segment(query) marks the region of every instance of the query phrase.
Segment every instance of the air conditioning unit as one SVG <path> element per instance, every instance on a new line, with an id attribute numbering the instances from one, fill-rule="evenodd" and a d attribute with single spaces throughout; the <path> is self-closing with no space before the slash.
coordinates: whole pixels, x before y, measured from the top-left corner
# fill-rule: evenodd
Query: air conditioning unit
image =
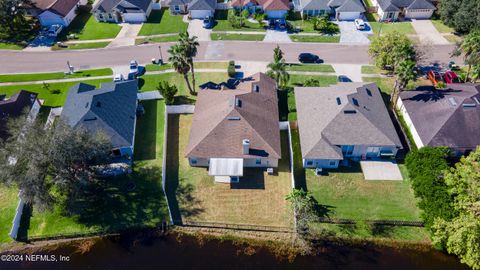
<path id="1" fill-rule="evenodd" d="M 315 170 L 315 174 L 318 176 L 322 174 L 323 170 L 322 168 L 316 168 Z"/>

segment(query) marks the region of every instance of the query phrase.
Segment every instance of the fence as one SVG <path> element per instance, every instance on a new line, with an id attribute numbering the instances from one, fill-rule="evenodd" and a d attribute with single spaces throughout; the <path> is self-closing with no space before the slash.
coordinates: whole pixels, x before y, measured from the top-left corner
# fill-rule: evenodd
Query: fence
<path id="1" fill-rule="evenodd" d="M 12 239 L 15 240 L 17 239 L 18 232 L 20 225 L 21 220 L 24 207 L 24 203 L 22 199 L 21 200 L 21 195 L 22 191 L 20 191 L 18 195 L 19 199 L 14 218 L 12 222 L 12 226 L 9 234 Z"/>
<path id="2" fill-rule="evenodd" d="M 361 221 L 365 222 L 369 224 L 378 225 L 402 226 L 423 227 L 424 223 L 421 221 L 415 221 L 393 220 L 363 220 L 343 219 L 319 218 L 321 223 L 340 224 L 356 224 Z"/>
<path id="3" fill-rule="evenodd" d="M 188 222 L 178 226 L 189 227 L 214 228 L 219 229 L 224 229 L 237 230 L 248 231 L 271 232 L 295 233 L 294 229 L 290 227 L 270 226 L 259 225 L 239 224 L 220 223 L 212 222 Z"/>

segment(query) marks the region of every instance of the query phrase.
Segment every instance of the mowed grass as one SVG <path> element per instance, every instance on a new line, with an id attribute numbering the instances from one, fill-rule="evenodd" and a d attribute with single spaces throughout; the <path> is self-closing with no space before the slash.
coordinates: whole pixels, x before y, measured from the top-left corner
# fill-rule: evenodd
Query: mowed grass
<path id="1" fill-rule="evenodd" d="M 236 28 L 232 27 L 232 26 L 228 20 L 228 10 L 216 10 L 215 15 L 215 20 L 214 24 L 213 31 L 255 31 L 262 32 L 266 31 L 265 28 L 258 23 L 254 23 L 247 21 L 244 22 L 244 26 L 240 28 Z"/>
<path id="2" fill-rule="evenodd" d="M 8 74 L 0 75 L 0 82 L 16 82 L 39 81 L 61 79 L 79 78 L 86 77 L 105 76 L 114 74 L 110 68 L 103 68 L 101 69 L 81 70 L 77 71 L 72 74 L 66 74 L 63 72 L 39 73 L 29 74 Z"/>
<path id="3" fill-rule="evenodd" d="M 71 43 L 65 44 L 68 46 L 66 47 L 61 47 L 56 44 L 55 45 L 50 48 L 55 51 L 62 50 L 72 50 L 89 49 L 93 49 L 104 48 L 110 44 L 110 42 L 91 42 L 87 43 Z"/>
<path id="4" fill-rule="evenodd" d="M 170 42 L 174 42 L 178 41 L 179 37 L 179 35 L 167 35 L 169 36 L 153 37 L 144 38 L 136 39 L 135 41 L 135 45 L 145 44 L 154 43 Z"/>
<path id="5" fill-rule="evenodd" d="M 79 40 L 85 40 L 108 39 L 115 38 L 120 31 L 122 27 L 117 24 L 113 23 L 99 22 L 96 21 L 93 15 L 87 12 L 80 12 L 72 22 L 66 29 L 62 31 L 58 38 L 60 40 L 66 40 L 69 34 L 75 34 Z"/>
<path id="6" fill-rule="evenodd" d="M 381 72 L 381 71 L 378 67 L 371 65 L 365 65 L 361 67 L 361 73 L 364 74 L 380 74 Z"/>
<path id="7" fill-rule="evenodd" d="M 137 119 L 135 143 L 133 174 L 109 178 L 95 184 L 92 190 L 87 189 L 84 199 L 76 200 L 76 208 L 81 209 L 77 215 L 73 216 L 65 214 L 61 205 L 56 205 L 52 211 L 40 213 L 34 210 L 31 218 L 28 233 L 30 237 L 35 236 L 39 237 L 63 234 L 78 234 L 97 232 L 122 230 L 134 227 L 151 227 L 169 219 L 167 204 L 163 194 L 161 179 L 161 169 L 163 157 L 163 149 L 164 101 L 142 101 L 146 113 Z M 133 191 L 127 191 L 127 184 L 133 182 L 136 186 Z"/>
<path id="8" fill-rule="evenodd" d="M 338 43 L 340 40 L 340 35 L 290 35 L 291 40 L 295 42 L 307 42 L 326 43 Z"/>
<path id="9" fill-rule="evenodd" d="M 259 34 L 226 34 L 212 33 L 211 35 L 211 39 L 214 40 L 232 40 L 251 41 L 262 41 L 265 37 L 265 35 Z"/>
<path id="10" fill-rule="evenodd" d="M 18 189 L 14 187 L 7 187 L 2 184 L 0 187 L 0 243 L 6 243 L 14 241 L 10 238 L 9 233 L 12 226 L 12 222 L 15 215 L 16 208 L 19 200 L 18 195 Z"/>
<path id="11" fill-rule="evenodd" d="M 371 26 L 374 33 L 375 34 L 380 34 L 378 33 L 384 34 L 390 32 L 396 31 L 405 34 L 414 34 L 416 33 L 413 27 L 410 22 L 396 22 L 392 23 L 374 22 L 369 22 Z"/>
<path id="12" fill-rule="evenodd" d="M 20 50 L 24 49 L 24 46 L 14 43 L 10 43 L 0 42 L 0 50 Z"/>
<path id="13" fill-rule="evenodd" d="M 296 71 L 315 72 L 329 72 L 334 73 L 335 71 L 333 67 L 331 65 L 327 64 L 288 64 L 287 69 L 289 71 Z"/>
<path id="14" fill-rule="evenodd" d="M 195 62 L 193 67 L 197 70 L 198 69 L 227 69 L 228 67 L 228 62 Z M 162 71 L 166 70 L 173 69 L 172 65 L 170 63 L 166 63 L 162 65 L 150 64 L 146 65 L 146 68 L 147 72 L 150 71 Z"/>
<path id="15" fill-rule="evenodd" d="M 160 10 L 153 10 L 147 20 L 143 25 L 138 35 L 141 36 L 146 36 L 159 34 L 172 33 L 182 33 L 187 30 L 188 24 L 182 21 L 183 16 L 179 15 L 171 15 L 168 8 L 164 8 Z"/>
<path id="16" fill-rule="evenodd" d="M 282 132 L 282 155 L 283 159 L 279 161 L 278 175 L 269 175 L 263 170 L 259 168 L 245 169 L 244 176 L 238 184 L 230 184 L 214 183 L 214 178 L 208 175 L 207 168 L 199 168 L 191 167 L 184 155 L 189 136 L 192 119 L 192 115 L 169 115 L 169 123 L 167 157 L 167 192 L 174 217 L 180 218 L 183 223 L 196 222 L 213 222 L 233 224 L 243 224 L 290 227 L 293 221 L 293 214 L 285 198 L 291 189 L 291 177 L 289 168 L 288 137 L 287 132 Z"/>
<path id="17" fill-rule="evenodd" d="M 438 20 L 431 20 L 432 23 L 437 30 L 438 32 L 443 33 L 453 33 L 455 30 L 452 28 L 444 24 L 442 21 L 437 19 Z"/>

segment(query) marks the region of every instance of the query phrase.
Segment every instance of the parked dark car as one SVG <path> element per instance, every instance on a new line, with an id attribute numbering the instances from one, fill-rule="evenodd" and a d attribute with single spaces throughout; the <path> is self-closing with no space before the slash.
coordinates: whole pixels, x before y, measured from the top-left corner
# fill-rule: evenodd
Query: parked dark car
<path id="1" fill-rule="evenodd" d="M 320 62 L 320 57 L 314 54 L 308 53 L 300 53 L 298 57 L 299 62 L 304 63 L 316 63 Z"/>
<path id="2" fill-rule="evenodd" d="M 346 76 L 345 75 L 342 75 L 338 76 L 338 81 L 341 82 L 352 82 L 352 80 Z"/>
<path id="3" fill-rule="evenodd" d="M 450 84 L 455 83 L 460 83 L 460 80 L 455 72 L 451 71 L 448 71 L 443 74 L 443 78 L 445 82 Z"/>
<path id="4" fill-rule="evenodd" d="M 209 16 L 207 16 L 203 21 L 203 27 L 206 29 L 211 29 L 213 27 L 214 23 L 213 18 Z"/>

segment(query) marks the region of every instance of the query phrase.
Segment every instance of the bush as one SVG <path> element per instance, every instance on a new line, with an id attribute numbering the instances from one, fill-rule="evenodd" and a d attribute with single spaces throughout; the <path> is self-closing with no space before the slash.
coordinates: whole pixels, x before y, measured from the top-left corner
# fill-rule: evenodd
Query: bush
<path id="1" fill-rule="evenodd" d="M 227 68 L 228 75 L 229 77 L 234 78 L 236 74 L 235 63 L 234 61 L 229 61 L 228 70 Z"/>
<path id="2" fill-rule="evenodd" d="M 165 101 L 166 105 L 171 105 L 174 103 L 175 99 L 175 95 L 177 94 L 178 90 L 176 86 L 174 85 L 169 84 L 167 81 L 162 81 L 158 83 L 157 89 L 162 95 Z"/>
<path id="3" fill-rule="evenodd" d="M 247 19 L 250 15 L 250 11 L 249 13 L 248 9 L 244 9 L 241 13 L 240 15 L 244 18 Z"/>
<path id="4" fill-rule="evenodd" d="M 445 89 L 446 88 L 446 84 L 443 82 L 438 82 L 436 86 L 437 89 Z"/>

